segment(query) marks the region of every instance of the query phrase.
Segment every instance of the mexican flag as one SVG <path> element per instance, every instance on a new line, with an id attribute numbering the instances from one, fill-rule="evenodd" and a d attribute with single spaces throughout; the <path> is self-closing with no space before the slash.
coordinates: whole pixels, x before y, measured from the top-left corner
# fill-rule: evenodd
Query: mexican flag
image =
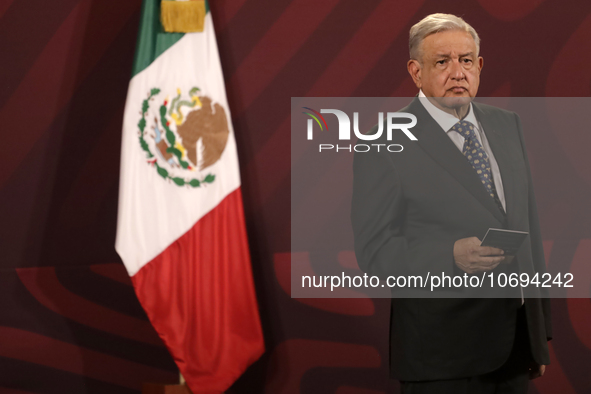
<path id="1" fill-rule="evenodd" d="M 193 393 L 222 393 L 265 351 L 253 283 L 242 204 L 240 175 L 235 141 L 211 15 L 206 1 L 163 1 L 162 8 L 179 5 L 193 7 L 176 9 L 166 17 L 186 25 L 188 14 L 190 33 L 165 32 L 162 23 L 170 23 L 161 12 L 161 1 L 144 0 L 132 77 L 129 87 L 124 115 L 116 249 L 131 277 L 137 295 L 151 322 L 166 345 Z"/>

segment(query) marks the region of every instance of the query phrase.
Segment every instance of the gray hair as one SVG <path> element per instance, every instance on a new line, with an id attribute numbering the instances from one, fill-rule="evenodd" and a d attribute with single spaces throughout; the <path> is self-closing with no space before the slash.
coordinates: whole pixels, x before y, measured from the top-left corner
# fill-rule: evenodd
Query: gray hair
<path id="1" fill-rule="evenodd" d="M 475 29 L 466 22 L 460 17 L 450 14 L 436 13 L 427 16 L 411 28 L 409 34 L 409 50 L 411 59 L 420 60 L 420 48 L 423 40 L 429 35 L 445 31 L 455 30 L 464 31 L 470 34 L 474 39 L 476 46 L 478 55 L 480 47 L 480 39 Z"/>

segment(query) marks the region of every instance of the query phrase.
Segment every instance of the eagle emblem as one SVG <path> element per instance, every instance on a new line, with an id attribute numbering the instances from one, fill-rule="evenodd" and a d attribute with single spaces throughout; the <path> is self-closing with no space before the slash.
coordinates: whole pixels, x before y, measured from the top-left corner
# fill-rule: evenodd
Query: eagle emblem
<path id="1" fill-rule="evenodd" d="M 142 101 L 141 118 L 138 123 L 140 148 L 146 153 L 147 163 L 154 167 L 161 177 L 179 186 L 198 187 L 215 182 L 215 175 L 206 171 L 221 158 L 229 136 L 229 128 L 227 115 L 223 106 L 202 93 L 199 88 L 193 86 L 185 97 L 178 88 L 175 97 L 166 96 L 162 97 L 160 88 L 151 89 L 146 99 Z M 157 110 L 150 109 L 153 104 L 157 106 Z"/>

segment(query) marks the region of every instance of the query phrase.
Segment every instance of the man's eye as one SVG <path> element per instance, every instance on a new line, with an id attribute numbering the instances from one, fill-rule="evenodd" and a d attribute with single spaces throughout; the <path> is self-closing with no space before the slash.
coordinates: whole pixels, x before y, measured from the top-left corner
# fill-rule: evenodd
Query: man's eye
<path id="1" fill-rule="evenodd" d="M 443 65 L 445 62 L 445 60 L 440 60 L 435 63 L 438 64 Z"/>
<path id="2" fill-rule="evenodd" d="M 470 63 L 473 61 L 470 59 L 463 59 L 463 62 L 466 63 Z"/>

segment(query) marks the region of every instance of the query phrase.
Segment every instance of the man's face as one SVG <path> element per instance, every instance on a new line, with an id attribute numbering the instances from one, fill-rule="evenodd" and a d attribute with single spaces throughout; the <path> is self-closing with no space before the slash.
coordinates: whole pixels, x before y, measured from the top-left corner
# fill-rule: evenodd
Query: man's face
<path id="1" fill-rule="evenodd" d="M 409 60 L 408 69 L 416 84 L 427 97 L 433 97 L 438 105 L 445 108 L 457 108 L 468 104 L 476 94 L 478 89 L 480 72 L 483 65 L 483 59 L 477 56 L 477 50 L 476 45 L 471 35 L 464 31 L 456 31 L 452 30 L 429 35 L 422 42 L 419 53 L 422 58 L 420 63 L 416 60 Z"/>

